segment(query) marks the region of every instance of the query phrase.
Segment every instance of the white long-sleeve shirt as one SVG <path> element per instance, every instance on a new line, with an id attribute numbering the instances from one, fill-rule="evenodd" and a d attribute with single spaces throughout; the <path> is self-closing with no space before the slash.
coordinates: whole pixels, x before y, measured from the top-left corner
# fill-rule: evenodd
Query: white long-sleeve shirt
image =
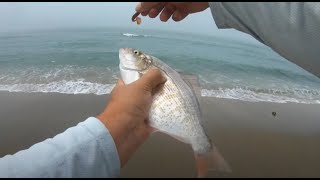
<path id="1" fill-rule="evenodd" d="M 211 11 L 216 24 L 219 29 L 232 28 L 248 34 L 260 41 L 288 60 L 320 78 L 320 63 L 319 59 L 320 55 L 320 2 L 209 2 Z"/>
<path id="2" fill-rule="evenodd" d="M 77 177 L 81 178 L 88 177 L 117 177 L 120 172 L 120 162 L 116 147 L 112 137 L 106 127 L 98 119 L 91 117 L 76 126 L 68 129 L 64 132 L 52 138 L 31 146 L 29 149 L 20 151 L 13 155 L 8 155 L 0 159 L 0 177 L 11 177 L 34 178 L 38 178 Z"/>

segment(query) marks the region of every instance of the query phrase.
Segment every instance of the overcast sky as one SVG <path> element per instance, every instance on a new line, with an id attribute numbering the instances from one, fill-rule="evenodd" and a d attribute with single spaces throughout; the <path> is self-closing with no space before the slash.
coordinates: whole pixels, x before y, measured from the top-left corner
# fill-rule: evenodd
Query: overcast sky
<path id="1" fill-rule="evenodd" d="M 136 27 L 137 25 L 131 22 L 131 18 L 135 11 L 136 2 L 14 2 L 8 3 L 0 2 L 0 32 L 31 30 L 36 29 L 44 29 L 76 27 L 103 27 L 107 26 L 114 27 Z M 184 20 L 180 22 L 175 22 L 171 19 L 166 23 L 161 22 L 158 17 L 154 19 L 142 17 L 142 23 L 139 28 L 143 28 L 182 31 L 186 31 L 203 34 L 208 34 L 221 36 L 224 35 L 254 41 L 252 37 L 243 33 L 233 30 L 218 30 L 212 17 L 209 7 L 207 10 L 200 13 L 190 15 Z"/>

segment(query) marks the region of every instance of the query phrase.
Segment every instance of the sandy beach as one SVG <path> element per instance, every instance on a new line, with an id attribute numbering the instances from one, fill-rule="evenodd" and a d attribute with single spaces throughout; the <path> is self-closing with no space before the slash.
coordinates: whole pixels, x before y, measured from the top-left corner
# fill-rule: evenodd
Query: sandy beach
<path id="1" fill-rule="evenodd" d="M 207 177 L 320 177 L 320 167 L 318 163 L 320 159 L 320 105 L 315 105 L 288 103 L 284 104 L 274 103 L 249 102 L 203 97 L 201 103 L 204 117 L 207 121 L 206 127 L 211 138 L 232 168 L 233 172 L 229 174 L 210 172 Z M 90 116 L 95 116 L 102 111 L 107 101 L 108 95 L 72 95 L 52 93 L 18 93 L 0 92 L 0 157 L 25 149 L 36 143 L 56 135 L 84 120 Z M 161 133 L 156 133 L 151 136 L 122 170 L 121 177 L 195 177 L 196 173 L 194 165 L 193 154 L 191 147 Z M 272 112 L 278 113 L 274 118 Z"/>

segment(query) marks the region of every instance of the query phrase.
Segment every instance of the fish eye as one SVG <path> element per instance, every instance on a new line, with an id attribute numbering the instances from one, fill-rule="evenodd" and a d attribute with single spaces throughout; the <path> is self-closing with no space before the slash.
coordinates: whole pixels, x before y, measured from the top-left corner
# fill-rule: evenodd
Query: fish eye
<path id="1" fill-rule="evenodd" d="M 141 53 L 137 50 L 134 50 L 134 54 L 139 55 Z"/>

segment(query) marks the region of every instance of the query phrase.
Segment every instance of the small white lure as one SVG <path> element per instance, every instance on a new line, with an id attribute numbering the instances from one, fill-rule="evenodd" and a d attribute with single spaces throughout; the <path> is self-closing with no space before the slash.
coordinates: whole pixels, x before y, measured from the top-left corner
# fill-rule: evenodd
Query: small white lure
<path id="1" fill-rule="evenodd" d="M 138 26 L 139 25 L 141 24 L 141 18 L 137 16 L 141 15 L 139 14 L 141 13 L 137 12 L 132 16 L 132 21 L 135 22 L 136 21 Z"/>

